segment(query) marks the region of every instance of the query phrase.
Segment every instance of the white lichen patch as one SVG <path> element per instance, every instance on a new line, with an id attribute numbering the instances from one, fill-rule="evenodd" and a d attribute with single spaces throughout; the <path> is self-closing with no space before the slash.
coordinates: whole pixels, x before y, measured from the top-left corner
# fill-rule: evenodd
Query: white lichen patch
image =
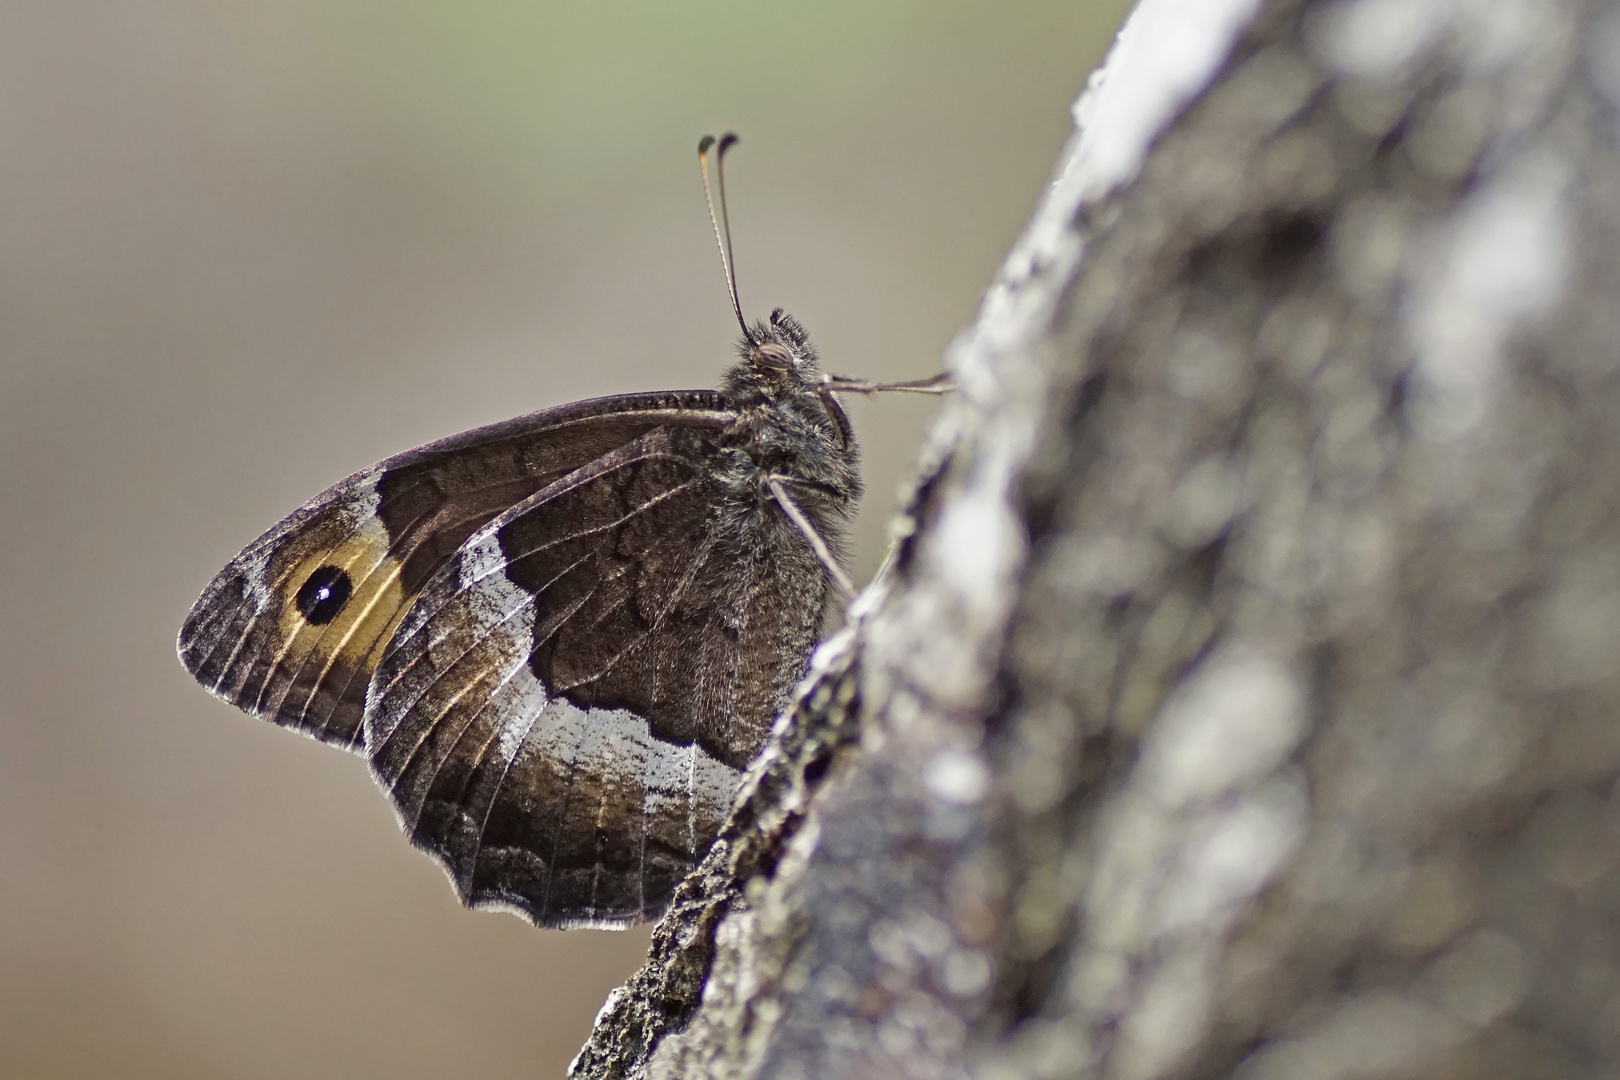
<path id="1" fill-rule="evenodd" d="M 1243 479 L 1236 465 L 1224 456 L 1213 456 L 1197 463 L 1178 482 L 1170 498 L 1169 517 L 1165 529 L 1166 538 L 1183 549 L 1195 549 L 1213 540 L 1239 512 L 1243 497 Z"/>
<path id="2" fill-rule="evenodd" d="M 1169 809 L 1178 809 L 1211 799 L 1254 781 L 1276 769 L 1297 743 L 1305 729 L 1305 697 L 1300 680 L 1284 663 L 1235 647 L 1228 647 L 1207 659 L 1170 697 L 1146 739 L 1138 780 L 1141 790 Z"/>
<path id="3" fill-rule="evenodd" d="M 980 801 L 988 790 L 991 778 L 988 770 L 975 754 L 960 749 L 946 749 L 935 754 L 925 769 L 925 784 L 930 794 L 948 803 L 959 805 L 971 805 Z"/>
<path id="4" fill-rule="evenodd" d="M 1111 1080 L 1142 1080 L 1166 1074 L 1197 1044 L 1209 1020 L 1212 971 L 1217 959 L 1207 945 L 1181 949 L 1150 972 L 1135 1005 L 1120 1023 L 1118 1041 L 1112 1051 L 1108 1074 Z"/>
<path id="5" fill-rule="evenodd" d="M 1070 975 L 1068 999 L 1079 1010 L 1125 1008 L 1119 1019 L 1121 1041 L 1110 1061 L 1111 1077 L 1161 1076 L 1202 1039 L 1208 1022 L 1211 967 L 1227 935 L 1259 892 L 1282 870 L 1302 842 L 1311 815 L 1303 780 L 1288 760 L 1306 728 L 1304 687 L 1291 665 L 1250 648 L 1229 645 L 1215 652 L 1172 694 L 1149 725 L 1137 770 L 1103 813 L 1098 836 L 1104 837 L 1083 902 L 1086 951 Z"/>
<path id="6" fill-rule="evenodd" d="M 1547 154 L 1525 159 L 1463 202 L 1430 255 L 1431 267 L 1420 272 L 1406 328 L 1416 357 L 1417 382 L 1408 414 L 1421 435 L 1442 442 L 1469 433 L 1488 416 L 1498 395 L 1506 348 L 1515 334 L 1550 312 L 1560 296 L 1569 270 L 1570 244 L 1566 205 L 1567 167 Z"/>
<path id="7" fill-rule="evenodd" d="M 1099 71 L 1074 107 L 1074 121 L 1084 139 L 1058 184 L 1077 184 L 1083 201 L 1094 201 L 1135 177 L 1152 142 L 1187 102 L 1204 89 L 1225 58 L 1237 34 L 1249 23 L 1258 7 L 1257 0 L 1207 0 L 1193 5 L 1178 0 L 1141 0 L 1128 16 L 1104 68 Z"/>
<path id="8" fill-rule="evenodd" d="M 1276 873 L 1301 842 L 1309 813 L 1303 783 L 1291 775 L 1273 779 L 1229 808 L 1210 815 L 1192 833 L 1181 849 L 1177 875 L 1161 899 L 1157 930 L 1161 933 L 1196 931 L 1217 922 L 1225 922 Z"/>
<path id="9" fill-rule="evenodd" d="M 1318 57 L 1342 74 L 1370 80 L 1388 80 L 1403 73 L 1449 26 L 1452 6 L 1445 0 L 1339 0 L 1323 9 L 1312 22 L 1310 40 Z"/>

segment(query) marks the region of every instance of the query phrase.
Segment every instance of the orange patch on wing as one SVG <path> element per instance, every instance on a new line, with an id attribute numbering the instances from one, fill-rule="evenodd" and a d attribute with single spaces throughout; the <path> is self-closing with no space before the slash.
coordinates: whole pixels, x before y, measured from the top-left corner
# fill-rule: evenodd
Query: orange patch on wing
<path id="1" fill-rule="evenodd" d="M 359 674 L 368 679 L 410 604 L 400 581 L 401 563 L 388 553 L 388 536 L 380 521 L 373 519 L 361 530 L 331 550 L 313 552 L 296 565 L 281 588 L 279 629 L 290 654 L 312 652 L 321 667 Z M 297 608 L 296 595 L 309 576 L 323 566 L 334 566 L 346 571 L 353 591 L 341 611 L 329 622 L 319 625 L 308 622 Z"/>

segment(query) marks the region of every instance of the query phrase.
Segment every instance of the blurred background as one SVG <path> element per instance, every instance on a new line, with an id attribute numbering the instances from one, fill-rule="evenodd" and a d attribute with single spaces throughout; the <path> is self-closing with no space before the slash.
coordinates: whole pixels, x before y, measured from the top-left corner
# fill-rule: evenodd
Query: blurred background
<path id="1" fill-rule="evenodd" d="M 629 0 L 600 4 L 193 0 L 7 0 L 0 4 L 0 861 L 0 1078 L 556 1077 L 579 1046 L 606 993 L 639 965 L 646 932 L 537 931 L 513 916 L 461 910 L 439 868 L 410 849 L 360 760 L 245 717 L 197 688 L 174 659 L 173 636 L 196 593 L 237 549 L 322 487 L 379 458 L 436 437 L 571 399 L 628 391 L 713 385 L 736 337 L 698 185 L 694 143 L 706 130 L 742 132 L 728 172 L 743 305 L 752 319 L 780 304 L 807 323 L 830 369 L 888 379 L 931 375 L 1035 201 L 1070 127 L 1068 108 L 1125 12 L 1125 2 L 860 0 L 794 5 Z M 869 495 L 854 535 L 858 579 L 877 566 L 894 497 L 933 408 L 928 400 L 892 395 L 850 407 L 866 452 Z"/>

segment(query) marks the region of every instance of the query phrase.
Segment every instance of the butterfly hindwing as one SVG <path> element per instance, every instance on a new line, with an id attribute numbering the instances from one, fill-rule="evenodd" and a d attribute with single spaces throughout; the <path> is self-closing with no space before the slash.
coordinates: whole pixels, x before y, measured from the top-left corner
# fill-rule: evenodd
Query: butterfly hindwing
<path id="1" fill-rule="evenodd" d="M 392 793 L 406 832 L 444 864 L 466 903 L 514 906 L 542 925 L 615 924 L 655 915 L 718 828 L 746 762 L 756 753 L 815 632 L 821 605 L 794 617 L 780 610 L 781 584 L 770 573 L 818 573 L 801 538 L 786 520 L 774 516 L 742 546 L 724 525 L 725 492 L 714 474 L 715 441 L 710 433 L 660 428 L 562 479 L 490 522 L 430 581 L 395 635 L 375 676 L 366 717 L 367 740 L 379 782 Z"/>

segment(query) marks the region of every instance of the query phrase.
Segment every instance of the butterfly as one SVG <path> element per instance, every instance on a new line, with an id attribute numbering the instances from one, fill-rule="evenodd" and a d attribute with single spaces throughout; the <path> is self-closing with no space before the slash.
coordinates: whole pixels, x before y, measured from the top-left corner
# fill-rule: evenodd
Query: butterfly
<path id="1" fill-rule="evenodd" d="M 841 564 L 840 536 L 861 492 L 857 445 L 836 392 L 933 388 L 937 380 L 878 385 L 824 376 L 804 328 L 779 309 L 749 326 L 736 296 L 721 168 L 730 135 L 698 146 L 706 194 L 712 158 L 722 213 L 710 212 L 742 341 L 719 389 L 622 394 L 550 408 L 422 446 L 363 469 L 325 490 L 245 547 L 208 585 L 187 616 L 177 642 L 181 662 L 206 689 L 247 712 L 364 755 L 412 843 L 441 862 L 464 904 L 514 910 L 542 927 L 616 926 L 656 917 L 718 832 L 742 777 L 802 673 L 830 602 L 852 589 Z"/>

